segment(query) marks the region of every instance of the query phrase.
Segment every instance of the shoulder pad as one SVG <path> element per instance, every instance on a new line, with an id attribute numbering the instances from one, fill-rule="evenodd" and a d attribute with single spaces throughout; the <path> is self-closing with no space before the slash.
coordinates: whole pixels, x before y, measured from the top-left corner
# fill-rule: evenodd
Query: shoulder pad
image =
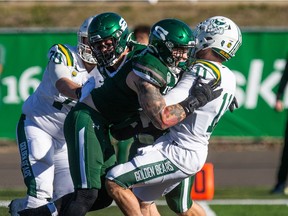
<path id="1" fill-rule="evenodd" d="M 201 60 L 195 60 L 197 61 L 193 62 L 191 67 L 189 69 L 196 73 L 195 74 L 196 76 L 200 76 L 208 80 L 212 79 L 216 79 L 216 83 L 222 82 L 221 81 L 221 73 L 219 67 L 221 65 L 215 64 L 215 62 L 199 59 Z"/>
<path id="2" fill-rule="evenodd" d="M 130 50 L 134 50 L 145 49 L 147 46 L 143 44 L 141 44 L 137 42 L 133 41 L 129 41 L 127 44 L 127 46 L 128 46 Z"/>
<path id="3" fill-rule="evenodd" d="M 67 46 L 68 45 L 60 44 L 55 44 L 50 50 L 48 55 L 49 59 L 53 61 L 54 63 L 58 64 L 63 63 L 67 66 L 74 66 L 74 59 L 73 55 L 71 51 Z"/>
<path id="4" fill-rule="evenodd" d="M 159 87 L 162 87 L 167 85 L 167 81 L 170 82 L 167 79 L 171 77 L 171 73 L 168 67 L 163 63 L 156 57 L 150 53 L 149 52 L 145 52 L 145 54 L 133 58 L 132 67 L 133 70 L 135 74 L 136 74 L 147 81 Z"/>
<path id="5" fill-rule="evenodd" d="M 127 55 L 127 59 L 129 59 L 133 57 L 133 58 L 136 57 L 138 56 L 136 55 L 141 55 L 142 51 L 143 53 L 146 48 L 146 46 L 139 44 L 134 44 L 134 46 L 130 47 L 130 50 L 128 54 Z"/>

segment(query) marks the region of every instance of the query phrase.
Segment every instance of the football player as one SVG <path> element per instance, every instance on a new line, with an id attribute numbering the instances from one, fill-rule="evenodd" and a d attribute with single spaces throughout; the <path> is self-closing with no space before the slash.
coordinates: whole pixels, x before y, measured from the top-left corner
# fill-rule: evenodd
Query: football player
<path id="1" fill-rule="evenodd" d="M 17 211 L 27 208 L 35 208 L 47 203 L 52 199 L 56 199 L 74 191 L 72 180 L 70 175 L 66 142 L 64 137 L 63 128 L 64 120 L 67 114 L 76 103 L 79 98 L 79 93 L 83 85 L 89 77 L 94 87 L 101 84 L 102 77 L 96 67 L 97 61 L 93 55 L 88 44 L 88 27 L 94 16 L 86 19 L 80 27 L 77 34 L 78 38 L 77 46 L 72 46 L 64 44 L 57 44 L 51 47 L 48 53 L 49 62 L 44 72 L 42 80 L 35 92 L 24 102 L 22 109 L 22 114 L 18 123 L 17 130 L 17 141 L 21 158 L 21 169 L 27 190 L 27 196 L 23 199 L 14 199 L 9 206 L 11 215 L 18 215 Z"/>
<path id="2" fill-rule="evenodd" d="M 175 126 L 171 127 L 168 133 L 158 139 L 153 145 L 138 149 L 138 155 L 128 162 L 124 164 L 117 165 L 108 172 L 107 177 L 106 186 L 108 191 L 124 214 L 129 215 L 138 216 L 142 215 L 141 208 L 138 202 L 142 202 L 151 203 L 159 197 L 173 192 L 175 200 L 170 200 L 175 207 L 174 211 L 179 215 L 194 215 L 205 216 L 205 211 L 198 205 L 195 206 L 190 200 L 190 189 L 186 190 L 187 196 L 180 199 L 181 191 L 183 192 L 179 184 L 185 185 L 183 180 L 195 175 L 203 166 L 207 158 L 209 139 L 215 127 L 220 119 L 233 101 L 236 87 L 236 82 L 235 75 L 225 66 L 222 63 L 232 58 L 242 44 L 242 37 L 239 27 L 231 20 L 225 17 L 219 16 L 208 18 L 197 26 L 195 31 L 196 47 L 194 51 L 196 59 L 186 73 L 187 78 L 182 78 L 178 83 L 184 87 L 179 89 L 178 97 L 196 94 L 198 91 L 198 83 L 213 83 L 216 89 L 222 88 L 221 96 L 197 109 L 189 102 L 186 99 L 178 104 L 183 105 L 186 118 Z M 181 81 L 185 82 L 190 78 L 190 85 L 181 84 Z M 187 103 L 189 103 L 192 109 L 187 109 Z M 171 90 L 167 95 L 176 93 Z"/>
<path id="3" fill-rule="evenodd" d="M 146 49 L 136 50 L 132 57 L 127 59 L 114 76 L 106 78 L 104 84 L 99 88 L 93 89 L 90 95 L 80 101 L 68 115 L 65 121 L 64 128 L 65 137 L 68 145 L 69 162 L 75 190 L 66 207 L 61 206 L 65 198 L 58 202 L 57 201 L 41 208 L 21 212 L 21 215 L 51 215 L 51 212 L 59 212 L 63 215 L 84 215 L 90 210 L 97 198 L 99 193 L 103 187 L 101 183 L 101 178 L 116 162 L 114 151 L 109 138 L 109 125 L 124 122 L 130 122 L 139 117 L 139 109 L 143 109 L 157 128 L 165 129 L 183 120 L 186 116 L 185 112 L 191 114 L 195 108 L 202 106 L 219 96 L 220 91 L 214 91 L 212 83 L 201 85 L 197 84 L 195 93 L 179 104 L 171 106 L 166 106 L 162 93 L 173 87 L 177 81 L 176 75 L 180 70 L 177 64 L 187 61 L 190 51 L 194 44 L 191 30 L 188 25 L 179 20 L 173 19 L 166 19 L 157 22 L 152 30 L 157 40 Z M 125 30 L 125 24 L 122 19 L 119 23 L 121 27 L 112 37 L 102 38 L 98 33 L 93 31 L 94 25 L 93 20 L 90 26 L 88 35 L 91 48 L 99 64 L 104 63 L 113 67 L 115 52 L 124 49 L 117 49 L 119 39 Z M 105 56 L 112 56 L 109 62 Z M 109 26 L 114 29 L 114 24 Z M 96 21 L 95 25 L 100 24 Z"/>

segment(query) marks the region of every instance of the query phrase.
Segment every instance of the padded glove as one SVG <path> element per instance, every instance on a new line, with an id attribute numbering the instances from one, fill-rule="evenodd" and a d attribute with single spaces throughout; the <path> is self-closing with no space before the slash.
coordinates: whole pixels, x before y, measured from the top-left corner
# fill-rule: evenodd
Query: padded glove
<path id="1" fill-rule="evenodd" d="M 229 104 L 229 108 L 230 112 L 232 112 L 236 109 L 238 108 L 238 102 L 235 96 L 234 97 L 230 105 Z"/>
<path id="2" fill-rule="evenodd" d="M 205 84 L 200 82 L 200 78 L 197 78 L 196 82 L 192 87 L 191 89 L 190 96 L 188 97 L 183 101 L 179 103 L 183 108 L 186 114 L 186 116 L 194 112 L 194 110 L 205 105 L 209 102 L 215 99 L 220 96 L 223 90 L 223 89 L 214 90 L 220 85 L 219 81 L 218 84 L 215 79 L 210 81 L 208 84 Z"/>

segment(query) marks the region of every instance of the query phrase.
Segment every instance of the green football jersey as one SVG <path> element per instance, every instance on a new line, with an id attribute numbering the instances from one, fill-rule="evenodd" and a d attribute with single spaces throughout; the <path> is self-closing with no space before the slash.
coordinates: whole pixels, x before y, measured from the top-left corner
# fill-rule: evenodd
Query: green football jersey
<path id="1" fill-rule="evenodd" d="M 133 71 L 137 75 L 149 82 L 159 87 L 163 94 L 177 83 L 177 80 L 175 76 L 163 62 L 147 49 L 135 51 L 134 55 L 130 57 L 116 74 L 115 76 L 106 78 L 104 84 L 100 87 L 93 90 L 91 94 L 95 107 L 97 108 L 104 118 L 108 120 L 110 124 L 118 124 L 129 119 L 133 118 L 138 115 L 139 110 L 141 110 L 138 100 L 137 94 L 127 86 L 126 79 L 128 74 Z"/>

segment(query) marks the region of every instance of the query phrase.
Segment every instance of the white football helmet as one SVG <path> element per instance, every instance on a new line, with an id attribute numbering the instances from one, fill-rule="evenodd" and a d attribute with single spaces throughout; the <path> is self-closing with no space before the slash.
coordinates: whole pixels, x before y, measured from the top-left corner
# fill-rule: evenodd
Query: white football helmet
<path id="1" fill-rule="evenodd" d="M 88 44 L 88 28 L 90 24 L 95 16 L 91 16 L 84 21 L 80 27 L 77 33 L 78 39 L 77 47 L 79 55 L 83 61 L 84 61 L 91 64 L 97 64 L 97 60 L 96 59 L 92 54 L 92 52 Z"/>
<path id="2" fill-rule="evenodd" d="M 225 59 L 226 61 L 232 58 L 240 47 L 242 43 L 242 36 L 241 32 L 239 28 L 233 21 L 226 17 L 220 16 L 215 16 L 205 20 L 204 22 L 199 23 L 196 27 L 194 31 L 194 35 L 196 40 L 196 48 L 194 52 L 194 56 L 198 51 L 210 48 L 215 52 Z"/>

